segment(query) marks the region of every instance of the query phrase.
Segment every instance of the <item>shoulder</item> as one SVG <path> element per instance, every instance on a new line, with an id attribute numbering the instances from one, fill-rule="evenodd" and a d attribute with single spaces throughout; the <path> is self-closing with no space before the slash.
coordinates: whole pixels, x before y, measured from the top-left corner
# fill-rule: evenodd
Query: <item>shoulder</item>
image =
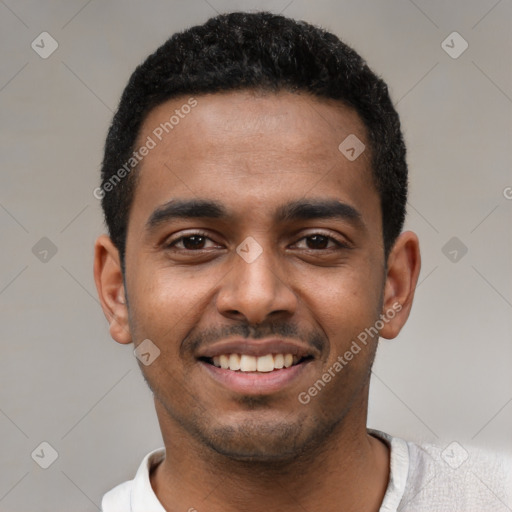
<path id="1" fill-rule="evenodd" d="M 512 454 L 498 453 L 487 449 L 453 441 L 442 444 L 423 444 L 407 442 L 409 454 L 409 468 L 407 482 L 401 504 L 404 510 L 424 511 L 445 510 L 452 512 L 472 510 L 506 510 L 512 502 Z"/>
<path id="2" fill-rule="evenodd" d="M 433 444 L 407 441 L 370 428 L 369 433 L 385 441 L 390 448 L 390 475 L 387 492 L 379 512 L 437 512 L 510 511 L 512 502 L 512 452 L 502 453 L 456 441 Z"/>

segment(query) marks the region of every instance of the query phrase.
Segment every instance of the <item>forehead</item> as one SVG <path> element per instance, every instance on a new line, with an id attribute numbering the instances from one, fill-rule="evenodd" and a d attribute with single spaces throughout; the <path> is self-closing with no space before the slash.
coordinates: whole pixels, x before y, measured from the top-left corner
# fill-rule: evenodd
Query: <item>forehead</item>
<path id="1" fill-rule="evenodd" d="M 355 111 L 334 100 L 323 100 L 307 95 L 284 92 L 259 94 L 249 91 L 177 97 L 154 108 L 145 119 L 136 144 L 137 148 L 147 145 L 151 147 L 138 166 L 139 177 L 132 208 L 132 215 L 148 218 L 157 207 L 175 198 L 208 198 L 226 204 L 229 211 L 251 214 L 274 211 L 280 204 L 309 196 L 334 198 L 355 206 L 370 202 L 370 209 L 375 209 L 379 202 L 371 175 L 370 154 L 365 127 Z M 367 146 L 362 154 L 351 162 L 339 148 L 340 144 L 354 136 Z"/>

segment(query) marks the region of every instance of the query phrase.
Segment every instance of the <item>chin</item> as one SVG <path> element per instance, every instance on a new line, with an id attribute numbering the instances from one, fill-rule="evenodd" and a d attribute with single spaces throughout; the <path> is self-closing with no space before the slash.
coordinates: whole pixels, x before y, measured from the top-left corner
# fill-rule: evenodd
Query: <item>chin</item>
<path id="1" fill-rule="evenodd" d="M 305 454 L 309 450 L 314 449 L 325 440 L 330 429 L 323 425 L 314 425 L 307 426 L 303 421 L 293 422 L 258 422 L 251 419 L 234 425 L 218 425 L 211 431 L 202 433 L 202 441 L 217 453 L 230 459 L 243 462 L 282 463 L 290 462 Z"/>
<path id="2" fill-rule="evenodd" d="M 256 461 L 265 462 L 290 460 L 296 457 L 301 450 L 300 445 L 301 432 L 299 427 L 291 425 L 264 425 L 244 424 L 233 427 L 217 427 L 209 436 L 208 443 L 213 450 L 222 455 L 238 461 Z"/>

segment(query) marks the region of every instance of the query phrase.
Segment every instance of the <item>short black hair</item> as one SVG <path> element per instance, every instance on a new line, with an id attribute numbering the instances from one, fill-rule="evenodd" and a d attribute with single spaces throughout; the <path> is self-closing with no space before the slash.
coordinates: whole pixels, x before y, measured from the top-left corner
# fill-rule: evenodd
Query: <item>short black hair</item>
<path id="1" fill-rule="evenodd" d="M 110 237 L 119 251 L 123 270 L 128 221 L 138 175 L 125 165 L 130 161 L 136 170 L 136 164 L 131 161 L 141 126 L 150 110 L 168 100 L 179 96 L 243 90 L 306 92 L 318 98 L 334 99 L 355 110 L 365 125 L 371 157 L 372 176 L 381 201 L 383 243 L 386 257 L 403 227 L 407 197 L 407 175 L 406 152 L 398 115 L 392 103 L 385 82 L 373 73 L 362 58 L 333 34 L 311 24 L 267 12 L 252 13 L 236 12 L 217 16 L 200 25 L 175 34 L 135 69 L 123 93 L 106 139 L 101 175 L 100 197 Z"/>

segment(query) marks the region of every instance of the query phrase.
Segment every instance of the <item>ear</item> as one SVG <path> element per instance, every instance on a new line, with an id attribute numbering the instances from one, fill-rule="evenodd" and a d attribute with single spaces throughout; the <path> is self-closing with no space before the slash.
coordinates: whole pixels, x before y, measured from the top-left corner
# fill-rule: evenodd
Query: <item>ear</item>
<path id="1" fill-rule="evenodd" d="M 110 325 L 110 333 L 112 338 L 119 343 L 127 344 L 132 342 L 131 334 L 129 329 L 128 316 L 128 310 L 127 306 L 119 253 L 112 241 L 107 235 L 101 235 L 96 241 L 95 245 L 94 268 L 94 277 L 98 294 L 103 311 Z"/>
<path id="2" fill-rule="evenodd" d="M 384 291 L 382 316 L 384 325 L 380 332 L 380 336 L 389 339 L 396 337 L 406 322 L 411 309 L 421 265 L 421 260 L 418 237 L 412 231 L 405 231 L 397 239 L 388 257 L 386 282 Z"/>

